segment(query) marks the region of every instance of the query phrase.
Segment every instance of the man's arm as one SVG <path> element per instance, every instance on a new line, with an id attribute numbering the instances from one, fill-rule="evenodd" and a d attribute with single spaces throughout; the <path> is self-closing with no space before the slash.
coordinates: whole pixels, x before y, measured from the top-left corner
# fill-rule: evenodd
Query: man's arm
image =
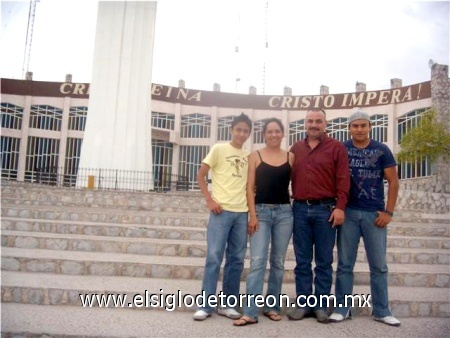
<path id="1" fill-rule="evenodd" d="M 250 153 L 249 159 L 248 172 L 246 192 L 247 196 L 247 203 L 249 210 L 248 235 L 252 236 L 254 232 L 258 231 L 258 220 L 256 212 L 255 197 L 256 163 L 257 161 L 256 152 Z"/>
<path id="2" fill-rule="evenodd" d="M 395 212 L 394 211 L 397 200 L 399 188 L 399 182 L 396 169 L 396 165 L 385 169 L 384 170 L 384 176 L 388 183 L 388 188 L 386 208 L 385 210 L 391 213 Z M 378 212 L 379 215 L 375 221 L 375 224 L 379 227 L 386 227 L 390 223 L 392 216 L 383 210 Z"/>
<path id="3" fill-rule="evenodd" d="M 208 189 L 206 181 L 210 167 L 210 166 L 205 163 L 202 163 L 197 175 L 197 179 L 201 192 L 203 195 L 206 201 L 208 209 L 215 214 L 219 214 L 223 211 L 221 207 L 218 203 L 214 201 Z"/>
<path id="4" fill-rule="evenodd" d="M 345 208 L 348 200 L 350 185 L 350 176 L 349 161 L 346 149 L 344 145 L 342 145 L 337 153 L 336 176 L 336 184 L 337 198 L 336 207 L 333 211 L 328 221 L 331 222 L 333 227 L 342 225 L 345 219 Z"/>

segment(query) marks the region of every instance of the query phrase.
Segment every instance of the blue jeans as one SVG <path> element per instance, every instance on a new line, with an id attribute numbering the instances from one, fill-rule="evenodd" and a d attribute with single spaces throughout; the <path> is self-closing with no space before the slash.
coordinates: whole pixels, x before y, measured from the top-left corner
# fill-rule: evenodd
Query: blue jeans
<path id="1" fill-rule="evenodd" d="M 202 289 L 205 293 L 205 306 L 200 308 L 209 313 L 213 312 L 214 308 L 208 304 L 208 297 L 216 294 L 217 285 L 221 266 L 225 252 L 225 264 L 223 272 L 223 282 L 222 290 L 225 295 L 229 296 L 234 295 L 238 301 L 239 299 L 240 280 L 244 265 L 244 260 L 247 247 L 247 236 L 248 212 L 236 212 L 224 211 L 219 214 L 210 213 L 209 221 L 207 227 L 207 253 L 202 285 Z"/>
<path id="2" fill-rule="evenodd" d="M 259 230 L 250 237 L 250 255 L 251 257 L 250 270 L 246 280 L 246 291 L 247 295 L 262 295 L 263 291 L 264 278 L 267 264 L 268 256 L 269 243 L 271 243 L 270 258 L 270 269 L 268 283 L 268 287 L 266 295 L 273 295 L 277 301 L 275 303 L 273 297 L 269 300 L 270 307 L 266 303 L 263 311 L 267 312 L 271 310 L 280 314 L 281 310 L 280 297 L 284 272 L 284 265 L 287 248 L 292 235 L 293 223 L 292 208 L 290 204 L 257 204 L 256 209 L 258 220 Z M 254 298 L 249 297 L 244 308 L 244 315 L 257 319 L 259 310 L 255 303 Z"/>
<path id="3" fill-rule="evenodd" d="M 376 211 L 367 211 L 347 208 L 345 222 L 338 230 L 337 240 L 338 252 L 338 264 L 336 282 L 336 300 L 338 304 L 342 304 L 342 307 L 337 307 L 335 311 L 345 316 L 351 307 L 345 306 L 345 295 L 353 295 L 353 270 L 356 260 L 359 242 L 361 237 L 363 237 L 365 249 L 370 271 L 370 282 L 373 313 L 375 317 L 383 317 L 392 315 L 388 305 L 388 270 L 386 262 L 386 254 L 387 228 L 380 228 L 375 225 L 375 220 L 377 217 Z"/>
<path id="4" fill-rule="evenodd" d="M 327 304 L 319 304 L 320 295 L 330 295 L 332 282 L 332 274 L 333 252 L 336 236 L 336 230 L 332 227 L 332 223 L 328 221 L 335 203 L 311 205 L 298 201 L 294 201 L 293 206 L 294 219 L 293 240 L 296 262 L 295 273 L 296 291 L 297 297 L 301 296 L 306 297 L 312 295 L 316 296 L 318 302 L 314 309 L 316 310 L 325 308 Z M 312 289 L 313 283 L 312 262 L 314 256 L 315 261 L 314 277 L 314 294 Z M 299 303 L 305 305 L 306 299 L 302 298 Z"/>

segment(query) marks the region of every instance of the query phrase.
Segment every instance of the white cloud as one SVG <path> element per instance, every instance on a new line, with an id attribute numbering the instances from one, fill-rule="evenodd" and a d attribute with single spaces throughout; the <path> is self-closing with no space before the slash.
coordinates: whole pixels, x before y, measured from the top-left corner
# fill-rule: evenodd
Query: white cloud
<path id="1" fill-rule="evenodd" d="M 153 82 L 177 87 L 179 79 L 184 79 L 188 88 L 211 90 L 214 83 L 220 83 L 222 91 L 247 93 L 250 85 L 256 86 L 260 95 L 265 84 L 265 94 L 281 94 L 285 85 L 291 87 L 294 94 L 317 94 L 321 84 L 329 86 L 331 93 L 354 92 L 356 81 L 365 82 L 368 90 L 389 89 L 391 78 L 401 78 L 406 85 L 429 80 L 430 72 L 427 65 L 430 58 L 441 64 L 450 64 L 449 24 L 450 20 L 450 1 L 420 2 L 398 1 L 316 1 L 270 0 L 265 25 L 266 1 L 160 0 L 157 6 L 156 31 L 154 47 Z M 41 0 L 37 6 L 30 66 L 35 80 L 50 81 L 63 81 L 65 74 L 72 73 L 74 82 L 90 82 L 96 15 L 96 1 Z M 28 2 L 2 2 L 2 52 L 1 77 L 21 78 L 25 42 Z M 237 45 L 240 52 L 234 52 Z"/>

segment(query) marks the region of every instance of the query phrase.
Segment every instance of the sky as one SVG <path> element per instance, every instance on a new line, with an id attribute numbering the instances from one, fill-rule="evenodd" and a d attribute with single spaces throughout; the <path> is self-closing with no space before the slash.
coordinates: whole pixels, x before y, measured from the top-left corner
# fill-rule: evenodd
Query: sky
<path id="1" fill-rule="evenodd" d="M 313 1 L 279 0 L 161 0 L 157 3 L 153 57 L 152 82 L 175 87 L 181 78 L 185 81 L 186 88 L 212 91 L 214 83 L 220 84 L 222 92 L 247 94 L 250 86 L 257 87 L 257 94 L 282 95 L 284 86 L 291 87 L 293 95 L 318 95 L 321 85 L 328 86 L 330 94 L 354 92 L 356 82 L 365 82 L 367 91 L 389 89 L 391 78 L 401 78 L 404 86 L 430 80 L 429 60 L 442 64 L 450 65 L 450 1 L 380 1 L 319 0 Z M 33 71 L 33 80 L 63 82 L 66 74 L 72 74 L 72 82 L 90 82 L 91 78 L 98 2 L 94 0 L 41 0 L 37 2 L 29 59 L 26 63 L 26 44 L 29 1 L 1 1 L 2 16 L 0 76 L 4 78 L 24 79 L 23 70 Z"/>

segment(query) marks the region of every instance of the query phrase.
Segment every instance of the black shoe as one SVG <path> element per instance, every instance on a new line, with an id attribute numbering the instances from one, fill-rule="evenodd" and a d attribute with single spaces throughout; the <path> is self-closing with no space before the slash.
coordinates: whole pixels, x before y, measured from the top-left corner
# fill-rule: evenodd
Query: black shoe
<path id="1" fill-rule="evenodd" d="M 325 310 L 321 309 L 317 309 L 319 310 L 315 310 L 314 313 L 316 317 L 318 322 L 321 323 L 327 324 L 329 322 L 329 318 Z"/>
<path id="2" fill-rule="evenodd" d="M 305 308 L 298 308 L 296 307 L 289 311 L 288 310 L 287 316 L 289 320 L 300 320 L 311 315 L 311 311 L 309 309 Z"/>

